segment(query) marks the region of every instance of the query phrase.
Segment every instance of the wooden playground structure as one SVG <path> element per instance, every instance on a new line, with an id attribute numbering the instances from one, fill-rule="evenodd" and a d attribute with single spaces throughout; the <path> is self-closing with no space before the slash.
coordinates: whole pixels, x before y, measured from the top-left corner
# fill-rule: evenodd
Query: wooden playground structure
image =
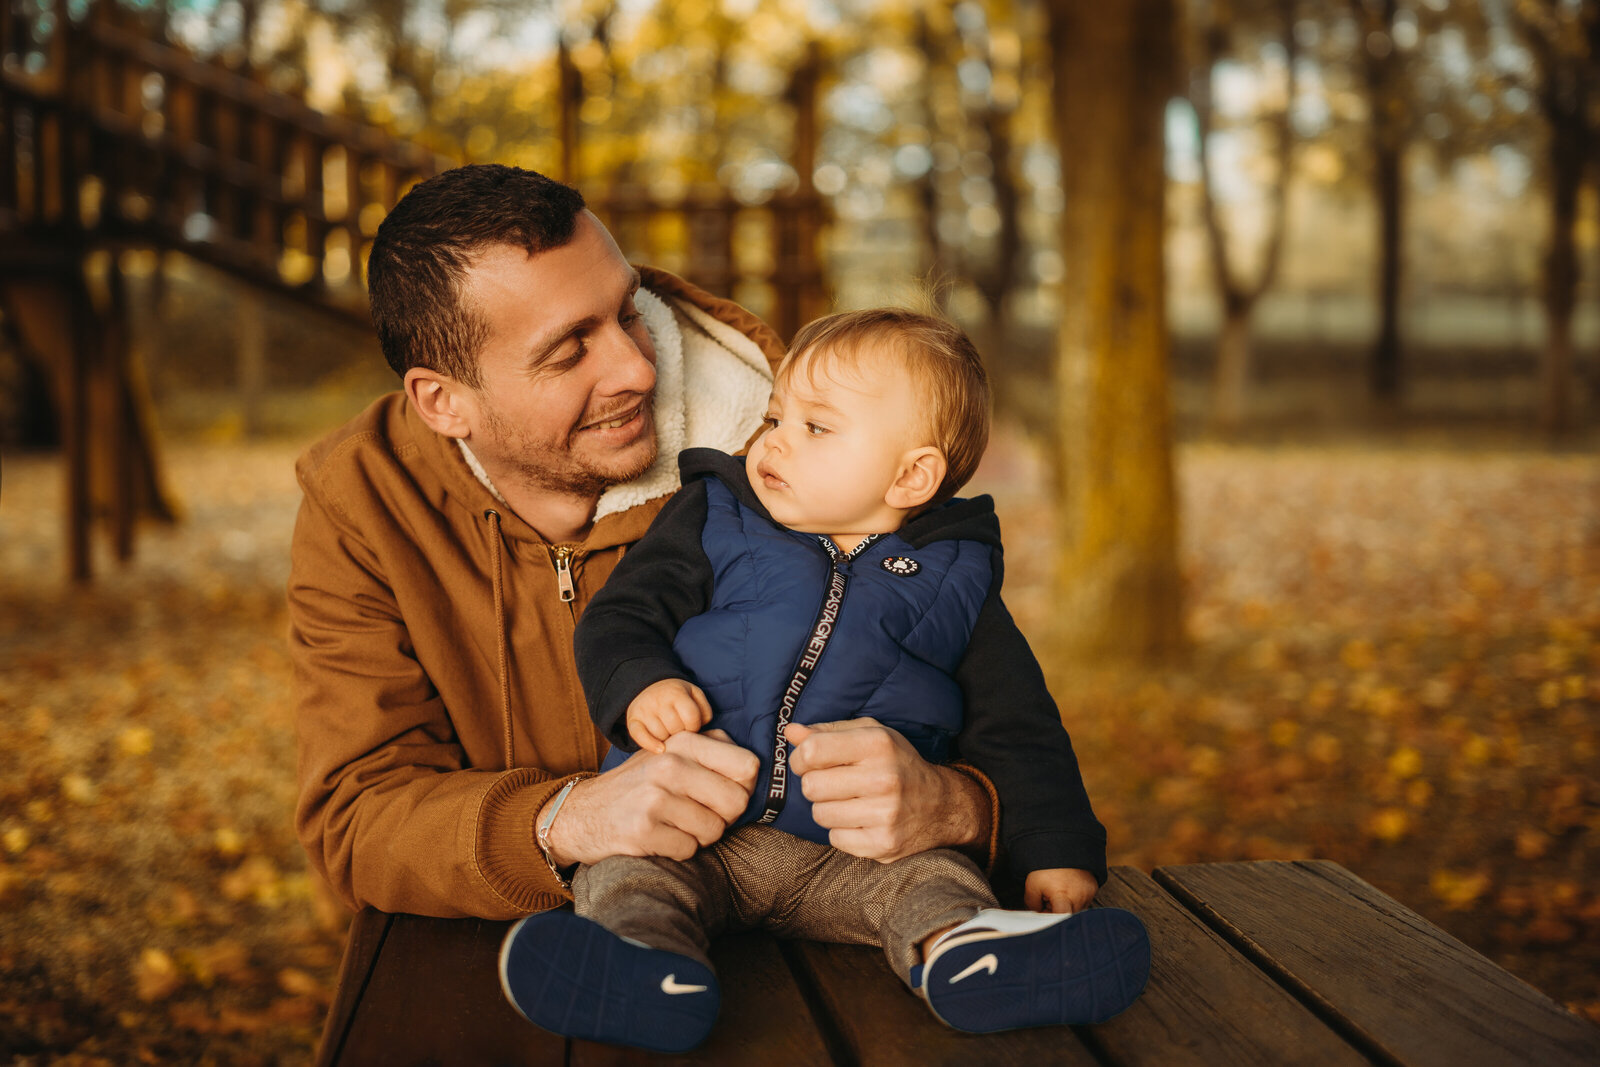
<path id="1" fill-rule="evenodd" d="M 244 74 L 152 39 L 102 0 L 77 21 L 58 3 L 54 30 L 43 53 L 13 17 L 0 18 L 0 314 L 24 353 L 48 376 L 66 461 L 65 538 L 67 570 L 79 582 L 92 576 L 91 526 L 104 521 L 117 559 L 130 560 L 140 517 L 173 521 L 179 509 L 162 475 L 154 412 L 131 345 L 121 252 L 137 248 L 183 253 L 243 281 L 252 291 L 294 299 L 308 310 L 368 324 L 362 273 L 367 249 L 385 213 L 413 183 L 459 162 L 342 117 L 325 114 Z M 827 298 L 817 248 L 825 207 L 809 183 L 815 160 L 817 62 L 813 56 L 795 75 L 788 95 L 796 116 L 794 163 L 801 187 L 760 204 L 743 203 L 724 190 L 697 190 L 670 202 L 641 189 L 583 182 L 591 205 L 635 261 L 669 261 L 703 288 L 735 298 L 752 285 L 764 288 L 772 324 L 786 337 L 825 307 Z M 577 173 L 581 80 L 561 77 L 560 114 L 551 118 L 562 139 L 563 178 Z M 768 253 L 751 265 L 735 253 L 736 232 L 754 222 L 767 236 Z M 677 249 L 655 248 L 664 233 L 680 235 Z"/>

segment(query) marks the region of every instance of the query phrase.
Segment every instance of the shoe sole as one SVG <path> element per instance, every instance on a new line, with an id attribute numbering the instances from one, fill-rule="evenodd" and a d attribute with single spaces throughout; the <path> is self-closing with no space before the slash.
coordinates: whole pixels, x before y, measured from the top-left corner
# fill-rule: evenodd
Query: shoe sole
<path id="1" fill-rule="evenodd" d="M 504 939 L 499 959 L 501 985 L 507 999 L 530 1023 L 559 1035 L 670 1053 L 685 1052 L 703 1042 L 714 1024 L 720 1004 L 720 990 L 712 970 L 697 961 L 669 951 L 649 949 L 627 942 L 598 924 L 563 909 L 531 915 L 514 925 Z M 665 989 L 674 984 L 678 987 L 704 987 L 701 991 L 670 993 Z"/>
<path id="2" fill-rule="evenodd" d="M 1150 944 L 1143 923 L 1128 910 L 1098 907 L 1032 933 L 970 941 L 942 952 L 923 978 L 923 991 L 933 1012 L 948 1025 L 965 1032 L 986 1033 L 1032 1026 L 1098 1023 L 1115 1016 L 1135 1001 L 1149 980 Z"/>

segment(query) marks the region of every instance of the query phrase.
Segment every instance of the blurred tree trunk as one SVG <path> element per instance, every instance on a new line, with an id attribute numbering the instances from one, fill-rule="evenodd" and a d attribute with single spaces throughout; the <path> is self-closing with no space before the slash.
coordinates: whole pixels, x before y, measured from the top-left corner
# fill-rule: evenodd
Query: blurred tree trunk
<path id="1" fill-rule="evenodd" d="M 1556 437 L 1568 430 L 1574 357 L 1573 321 L 1579 277 L 1575 232 L 1578 213 L 1578 199 L 1590 137 L 1585 116 L 1568 116 L 1568 121 L 1559 124 L 1553 117 L 1549 148 L 1551 229 L 1544 267 L 1544 299 L 1548 333 L 1541 359 L 1538 418 L 1543 431 Z"/>
<path id="2" fill-rule="evenodd" d="M 1230 241 L 1217 209 L 1213 178 L 1214 70 L 1229 52 L 1236 15 L 1230 2 L 1206 5 L 1204 20 L 1197 28 L 1199 52 L 1191 81 L 1190 100 L 1195 112 L 1200 151 L 1202 206 L 1214 276 L 1222 303 L 1223 321 L 1217 344 L 1211 416 L 1212 430 L 1224 438 L 1236 434 L 1242 421 L 1251 363 L 1251 317 L 1258 300 L 1273 284 L 1280 264 L 1286 221 L 1286 204 L 1292 149 L 1290 114 L 1296 90 L 1295 68 L 1297 51 L 1294 29 L 1294 0 L 1279 0 L 1278 7 L 1287 74 L 1283 106 L 1268 119 L 1274 139 L 1276 174 L 1268 195 L 1271 222 L 1255 284 L 1243 282 L 1229 258 Z"/>
<path id="3" fill-rule="evenodd" d="M 1550 230 L 1544 264 L 1543 295 L 1546 320 L 1546 339 L 1540 362 L 1538 418 L 1542 429 L 1554 439 L 1570 429 L 1574 355 L 1573 322 L 1580 276 L 1576 239 L 1579 194 L 1584 182 L 1596 135 L 1591 109 L 1600 72 L 1600 4 L 1587 0 L 1576 6 L 1545 1 L 1518 6 L 1513 13 L 1520 35 L 1534 59 L 1538 80 L 1538 98 L 1548 125 L 1546 165 L 1549 188 Z"/>
<path id="4" fill-rule="evenodd" d="M 1178 650 L 1183 642 L 1168 386 L 1169 339 L 1165 303 L 1164 248 L 1165 212 L 1164 119 L 1173 81 L 1173 5 L 1171 0 L 1139 0 L 1107 5 L 1084 0 L 1050 0 L 1050 36 L 1055 58 L 1054 123 L 1063 158 L 1065 201 L 1062 241 L 1067 268 L 1056 360 L 1059 498 L 1058 621 L 1068 649 L 1079 656 L 1110 654 L 1147 658 Z"/>
<path id="5" fill-rule="evenodd" d="M 1377 285 L 1380 324 L 1369 367 L 1371 393 L 1386 408 L 1392 409 L 1398 403 L 1401 381 L 1401 351 L 1399 319 L 1402 272 L 1403 175 L 1402 168 L 1407 123 L 1402 58 L 1394 43 L 1393 32 L 1398 5 L 1397 0 L 1349 0 L 1363 37 L 1362 58 L 1367 95 L 1375 197 L 1379 216 L 1379 270 Z"/>

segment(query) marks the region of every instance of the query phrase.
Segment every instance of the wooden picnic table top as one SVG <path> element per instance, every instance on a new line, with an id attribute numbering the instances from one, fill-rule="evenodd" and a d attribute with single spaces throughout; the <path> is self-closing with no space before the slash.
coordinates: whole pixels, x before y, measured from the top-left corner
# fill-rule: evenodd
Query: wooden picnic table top
<path id="1" fill-rule="evenodd" d="M 730 935 L 714 942 L 713 957 L 724 995 L 720 1017 L 707 1043 L 686 1056 L 672 1057 L 557 1037 L 527 1024 L 501 996 L 497 952 L 508 923 L 362 912 L 354 922 L 318 1061 L 319 1065 L 421 1064 L 592 1065 L 677 1061 L 702 1064 L 816 1065 L 1053 1064 L 1074 1065 L 1403 1065 L 1413 1067 L 1600 1065 L 1600 1031 L 1334 862 L 1297 861 L 1205 864 L 1156 868 L 1153 877 L 1131 867 L 1114 868 L 1096 903 L 1127 908 L 1145 921 L 1152 942 L 1152 972 L 1145 994 L 1123 1014 L 1099 1026 L 1043 1028 L 976 1037 L 947 1029 L 893 976 L 877 948 L 775 940 L 762 932 Z"/>

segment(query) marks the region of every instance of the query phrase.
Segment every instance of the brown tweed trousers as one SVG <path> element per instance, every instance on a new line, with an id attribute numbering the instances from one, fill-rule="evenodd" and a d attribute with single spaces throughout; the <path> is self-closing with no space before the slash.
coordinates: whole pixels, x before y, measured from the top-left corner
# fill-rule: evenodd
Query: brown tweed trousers
<path id="1" fill-rule="evenodd" d="M 920 942 L 931 934 L 972 917 L 980 908 L 997 907 L 995 896 L 977 866 L 956 851 L 932 850 L 886 863 L 865 859 L 762 825 L 744 825 L 684 862 L 656 857 L 615 856 L 579 869 L 572 882 L 576 912 L 615 933 L 654 948 L 669 950 L 710 965 L 707 952 L 710 938 L 720 933 L 760 928 L 782 937 L 881 946 L 894 972 L 910 986 L 910 968 L 920 963 Z"/>

